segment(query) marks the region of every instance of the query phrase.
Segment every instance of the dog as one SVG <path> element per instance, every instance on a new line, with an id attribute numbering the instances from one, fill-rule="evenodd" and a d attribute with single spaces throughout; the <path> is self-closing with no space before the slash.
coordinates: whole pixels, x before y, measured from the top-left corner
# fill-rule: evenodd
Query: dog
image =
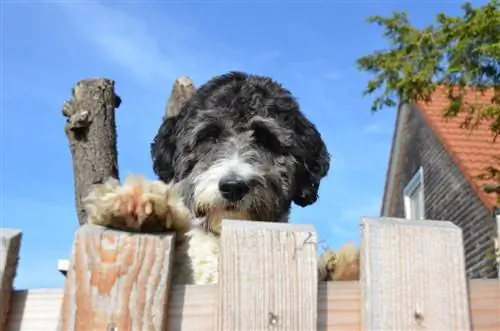
<path id="1" fill-rule="evenodd" d="M 159 179 L 151 181 L 139 176 L 129 176 L 122 185 L 114 178 L 95 188 L 84 201 L 90 223 L 113 227 L 142 231 L 149 230 L 174 230 L 178 235 L 174 263 L 173 284 L 205 284 L 218 282 L 218 266 L 220 223 L 223 218 L 271 222 L 287 222 L 292 204 L 303 207 L 316 203 L 321 180 L 329 173 L 330 155 L 318 129 L 303 113 L 291 92 L 269 77 L 233 71 L 213 78 L 198 88 L 177 114 L 164 119 L 151 145 L 153 169 Z"/>

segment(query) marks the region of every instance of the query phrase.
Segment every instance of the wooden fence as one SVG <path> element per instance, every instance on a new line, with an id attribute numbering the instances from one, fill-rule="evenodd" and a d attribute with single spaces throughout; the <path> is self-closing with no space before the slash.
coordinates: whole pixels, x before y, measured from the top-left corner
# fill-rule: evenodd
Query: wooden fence
<path id="1" fill-rule="evenodd" d="M 500 280 L 467 280 L 461 230 L 450 222 L 436 221 L 412 221 L 388 218 L 361 218 L 361 278 L 359 282 L 318 282 L 316 245 L 317 235 L 313 226 L 224 220 L 221 233 L 220 280 L 217 285 L 170 286 L 174 235 L 135 234 L 86 225 L 77 230 L 65 287 L 60 294 L 60 309 L 55 324 L 58 331 L 191 330 L 298 330 L 500 330 Z M 1 229 L 0 264 L 0 331 L 20 331 L 12 323 L 16 308 L 8 305 L 18 293 L 11 289 L 17 263 L 21 235 L 20 231 Z"/>

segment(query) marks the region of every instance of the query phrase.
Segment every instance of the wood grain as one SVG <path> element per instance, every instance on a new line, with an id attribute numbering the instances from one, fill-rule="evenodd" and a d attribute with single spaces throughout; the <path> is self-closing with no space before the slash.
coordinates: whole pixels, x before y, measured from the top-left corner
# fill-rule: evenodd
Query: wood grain
<path id="1" fill-rule="evenodd" d="M 13 289 L 13 284 L 18 263 L 22 235 L 21 231 L 14 229 L 0 228 L 0 331 L 4 331 L 10 307 L 10 300 Z"/>
<path id="2" fill-rule="evenodd" d="M 317 290 L 318 282 L 316 248 L 316 232 L 312 225 L 300 225 L 228 220 L 223 220 L 221 234 L 220 279 L 218 286 L 217 313 L 215 330 L 276 330 L 299 331 L 316 329 L 317 321 Z"/>
<path id="3" fill-rule="evenodd" d="M 475 279 L 469 281 L 470 302 L 473 330 L 476 331 L 496 331 L 500 330 L 500 280 L 496 279 Z"/>
<path id="4" fill-rule="evenodd" d="M 72 256 L 65 286 L 65 291 L 58 328 L 59 331 L 124 330 L 144 331 L 163 330 L 167 322 L 166 307 L 170 289 L 170 276 L 174 239 L 173 235 L 132 234 L 127 232 L 115 231 L 92 225 L 84 225 L 76 232 Z"/>
<path id="5" fill-rule="evenodd" d="M 173 285 L 167 315 L 168 331 L 184 331 L 201 330 L 213 330 L 217 299 L 217 285 Z M 340 282 L 320 282 L 318 289 L 318 318 L 317 331 L 352 331 L 361 330 L 361 315 L 360 286 L 358 281 L 344 281 Z M 63 295 L 63 289 L 32 289 L 13 291 L 11 310 L 6 331 L 52 331 L 56 330 L 59 315 L 58 310 L 62 301 Z M 473 327 L 473 331 L 500 331 L 500 281 L 496 279 L 489 280 L 481 279 L 469 280 L 471 308 Z"/>
<path id="6" fill-rule="evenodd" d="M 440 221 L 415 221 L 387 218 L 363 218 L 361 222 L 361 278 L 363 330 L 471 330 L 471 325 L 463 243 L 461 229 L 450 222 Z"/>
<path id="7" fill-rule="evenodd" d="M 110 178 L 119 178 L 116 133 L 115 109 L 120 106 L 121 99 L 115 92 L 115 80 L 100 78 L 78 80 L 73 88 L 71 98 L 63 104 L 62 112 L 66 119 L 64 130 L 68 139 L 72 160 L 74 179 L 75 200 L 78 219 L 80 226 L 88 222 L 87 215 L 82 199 L 88 194 L 95 184 L 103 183 Z"/>

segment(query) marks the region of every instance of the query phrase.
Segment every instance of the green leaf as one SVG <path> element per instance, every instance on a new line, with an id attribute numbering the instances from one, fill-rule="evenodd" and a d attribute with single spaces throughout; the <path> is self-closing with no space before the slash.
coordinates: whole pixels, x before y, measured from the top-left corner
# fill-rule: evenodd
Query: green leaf
<path id="1" fill-rule="evenodd" d="M 395 12 L 386 17 L 378 16 L 370 16 L 366 21 L 381 28 L 390 46 L 387 50 L 376 50 L 371 54 L 360 57 L 356 62 L 358 70 L 372 74 L 362 95 L 374 97 L 370 111 L 375 112 L 385 108 L 395 107 L 399 103 L 422 101 L 429 101 L 432 93 L 438 85 L 448 86 L 450 105 L 443 110 L 443 117 L 453 117 L 465 112 L 463 127 L 471 130 L 478 126 L 485 119 L 489 120 L 494 140 L 500 133 L 500 0 L 492 0 L 482 6 L 475 7 L 465 2 L 461 7 L 463 11 L 462 16 L 450 16 L 440 12 L 436 17 L 435 23 L 420 29 L 412 25 L 406 12 Z M 489 87 L 495 91 L 490 104 L 469 103 L 464 97 L 465 87 L 482 93 Z M 500 184 L 500 175 L 494 177 Z"/>

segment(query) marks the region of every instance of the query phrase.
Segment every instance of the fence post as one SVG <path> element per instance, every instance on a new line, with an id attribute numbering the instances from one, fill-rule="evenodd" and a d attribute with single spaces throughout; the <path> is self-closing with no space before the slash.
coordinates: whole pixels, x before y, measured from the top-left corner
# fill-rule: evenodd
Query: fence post
<path id="1" fill-rule="evenodd" d="M 361 218 L 361 282 L 363 330 L 471 330 L 471 325 L 463 243 L 461 229 L 450 222 L 445 221 L 407 220 L 381 217 L 383 218 Z"/>
<path id="2" fill-rule="evenodd" d="M 224 220 L 222 224 L 221 237 L 220 273 L 218 288 L 216 330 L 240 331 L 247 330 L 285 330 L 290 331 L 317 330 L 317 300 L 318 282 L 316 248 L 316 233 L 313 225 L 307 225 Z"/>
<path id="3" fill-rule="evenodd" d="M 174 243 L 174 235 L 170 234 L 158 235 L 117 231 L 93 225 L 84 225 L 76 232 L 71 260 L 67 276 L 58 329 L 60 331 L 88 331 L 92 330 L 113 331 L 131 330 L 138 331 L 163 331 L 167 324 L 166 306 L 169 297 L 171 268 Z"/>
<path id="4" fill-rule="evenodd" d="M 21 231 L 14 229 L 0 228 L 0 330 L 4 330 L 7 321 L 10 305 L 11 294 L 13 290 L 13 284 L 18 263 L 22 235 Z"/>

